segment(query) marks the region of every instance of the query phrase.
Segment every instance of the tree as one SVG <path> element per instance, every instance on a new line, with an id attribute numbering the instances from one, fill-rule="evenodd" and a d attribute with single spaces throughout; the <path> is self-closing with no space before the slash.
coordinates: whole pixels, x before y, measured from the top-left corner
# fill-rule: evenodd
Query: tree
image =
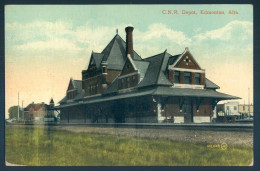
<path id="1" fill-rule="evenodd" d="M 11 119 L 16 118 L 17 120 L 18 116 L 18 106 L 13 106 L 8 109 L 9 117 Z M 19 117 L 21 120 L 22 116 L 22 111 L 20 107 L 19 108 Z"/>

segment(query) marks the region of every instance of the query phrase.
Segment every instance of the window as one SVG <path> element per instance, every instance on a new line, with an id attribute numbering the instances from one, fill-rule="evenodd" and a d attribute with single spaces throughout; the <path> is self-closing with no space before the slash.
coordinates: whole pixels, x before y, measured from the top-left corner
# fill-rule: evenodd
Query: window
<path id="1" fill-rule="evenodd" d="M 122 89 L 122 79 L 119 79 L 119 89 Z"/>
<path id="2" fill-rule="evenodd" d="M 174 83 L 180 83 L 180 71 L 174 71 Z"/>
<path id="3" fill-rule="evenodd" d="M 96 84 L 96 93 L 95 91 L 96 95 L 98 91 L 98 84 Z"/>
<path id="4" fill-rule="evenodd" d="M 191 73 L 189 72 L 184 72 L 184 84 L 191 84 Z"/>
<path id="5" fill-rule="evenodd" d="M 135 76 L 132 76 L 132 86 L 135 86 Z"/>
<path id="6" fill-rule="evenodd" d="M 245 106 L 243 106 L 243 110 L 245 110 Z"/>
<path id="7" fill-rule="evenodd" d="M 124 87 L 124 79 L 121 79 L 120 84 L 122 85 L 120 86 L 122 90 Z"/>
<path id="8" fill-rule="evenodd" d="M 229 110 L 229 106 L 227 106 L 227 110 Z"/>
<path id="9" fill-rule="evenodd" d="M 130 87 L 129 82 L 129 77 L 127 77 L 126 80 L 126 88 L 129 88 Z"/>
<path id="10" fill-rule="evenodd" d="M 237 108 L 238 107 L 234 106 L 234 110 L 237 110 Z"/>
<path id="11" fill-rule="evenodd" d="M 90 86 L 90 94 L 91 96 L 93 91 L 92 90 L 92 86 Z"/>
<path id="12" fill-rule="evenodd" d="M 199 85 L 200 83 L 200 73 L 195 73 L 195 84 Z"/>
<path id="13" fill-rule="evenodd" d="M 105 67 L 102 67 L 102 73 L 105 73 Z"/>
<path id="14" fill-rule="evenodd" d="M 89 86 L 88 89 L 89 95 L 91 95 L 91 88 Z"/>

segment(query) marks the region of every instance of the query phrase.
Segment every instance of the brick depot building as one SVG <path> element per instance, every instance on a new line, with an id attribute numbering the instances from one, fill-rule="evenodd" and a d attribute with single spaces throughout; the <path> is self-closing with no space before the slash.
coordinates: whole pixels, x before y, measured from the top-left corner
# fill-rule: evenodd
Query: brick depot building
<path id="1" fill-rule="evenodd" d="M 164 122 L 181 123 L 195 123 L 210 122 L 213 115 L 213 110 L 218 102 L 222 100 L 239 99 L 237 97 L 221 93 L 215 90 L 220 88 L 205 77 L 205 70 L 201 68 L 187 47 L 182 54 L 172 55 L 165 51 L 156 55 L 142 59 L 133 49 L 133 27 L 126 27 L 126 43 L 117 33 L 101 53 L 92 52 L 89 64 L 86 70 L 82 70 L 82 80 L 76 80 L 70 79 L 66 95 L 59 103 L 60 105 L 55 107 L 56 110 L 60 110 L 61 123 L 160 123 Z"/>

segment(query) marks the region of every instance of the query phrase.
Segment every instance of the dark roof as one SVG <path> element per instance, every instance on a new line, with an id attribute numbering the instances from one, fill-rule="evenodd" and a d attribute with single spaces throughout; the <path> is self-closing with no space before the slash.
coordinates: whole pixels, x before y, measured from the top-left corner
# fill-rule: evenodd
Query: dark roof
<path id="1" fill-rule="evenodd" d="M 170 56 L 168 61 L 168 65 L 172 65 L 178 58 L 181 54 L 177 54 L 179 55 Z"/>
<path id="2" fill-rule="evenodd" d="M 93 54 L 92 52 L 93 58 L 95 62 L 97 68 L 100 68 L 102 59 L 104 55 L 105 54 L 97 53 L 93 52 Z"/>
<path id="3" fill-rule="evenodd" d="M 80 80 L 75 80 L 71 79 L 72 81 L 73 87 L 78 90 L 78 92 L 79 94 L 82 90 L 82 81 Z"/>
<path id="4" fill-rule="evenodd" d="M 139 83 L 138 87 L 143 87 L 153 85 L 172 85 L 168 80 L 164 72 L 167 65 L 168 60 L 171 55 L 169 54 L 166 51 L 162 53 L 145 59 L 143 60 L 150 62 L 150 63 L 146 72 L 144 79 Z"/>
<path id="5" fill-rule="evenodd" d="M 139 60 L 132 60 L 132 58 L 130 57 L 126 57 L 129 58 L 131 64 L 134 65 L 135 69 L 137 69 L 140 74 L 140 82 L 143 79 L 149 65 L 149 61 Z M 116 77 L 106 90 L 105 90 L 103 94 L 107 94 L 114 93 L 118 91 L 118 77 Z"/>
<path id="6" fill-rule="evenodd" d="M 205 78 L 205 88 L 210 89 L 219 89 L 220 87 L 211 81 L 209 79 Z"/>
<path id="7" fill-rule="evenodd" d="M 224 100 L 233 99 L 240 99 L 240 97 L 232 96 L 227 94 L 221 93 L 211 89 L 195 89 L 181 88 L 177 88 L 165 87 L 159 86 L 155 92 L 154 95 L 172 96 L 181 96 L 198 97 L 205 97 L 216 98 Z"/>
<path id="8" fill-rule="evenodd" d="M 80 80 L 73 80 L 71 77 L 70 82 L 72 82 L 73 88 L 77 90 L 77 94 L 75 98 L 72 100 L 77 100 L 83 98 L 85 93 L 83 89 L 82 88 L 82 81 Z M 68 102 L 67 101 L 67 98 L 66 96 L 57 103 L 61 103 L 59 104 L 64 103 Z"/>
<path id="9" fill-rule="evenodd" d="M 105 89 L 105 91 L 103 93 L 104 95 L 117 92 L 118 90 L 118 77 L 116 77 L 111 83 L 108 87 L 109 88 Z"/>
<path id="10" fill-rule="evenodd" d="M 68 102 L 67 101 L 67 97 L 66 96 L 64 97 L 58 102 L 60 104 Z"/>
<path id="11" fill-rule="evenodd" d="M 154 96 L 159 95 L 165 96 L 165 97 L 169 96 L 186 97 L 184 96 L 193 97 L 207 97 L 214 98 L 219 100 L 240 99 L 239 97 L 233 96 L 227 94 L 221 93 L 211 89 L 195 89 L 177 88 L 173 88 L 162 86 L 158 86 L 156 87 L 147 89 L 147 88 L 140 91 L 138 90 L 126 93 L 120 93 L 116 95 L 104 96 L 100 96 L 90 97 L 82 99 L 82 101 L 75 102 L 64 104 L 61 105 L 56 107 L 56 109 L 73 106 L 76 105 L 88 104 L 101 102 L 113 100 L 118 100 L 126 98 L 136 97 L 150 95 Z"/>
<path id="12" fill-rule="evenodd" d="M 29 104 L 26 108 L 25 106 L 24 111 L 29 111 L 31 109 L 34 111 L 38 111 L 44 107 L 46 108 L 44 109 L 48 109 L 49 105 L 48 105 L 44 103 L 40 103 L 34 104 L 36 103 L 33 103 Z"/>
<path id="13" fill-rule="evenodd" d="M 146 72 L 149 65 L 149 61 L 143 61 L 145 60 L 139 61 L 141 60 L 137 61 L 138 60 L 133 60 L 133 62 L 138 70 L 138 71 L 140 74 L 140 79 L 141 81 L 144 77 Z"/>
<path id="14" fill-rule="evenodd" d="M 83 101 L 74 102 L 65 104 L 62 104 L 59 106 L 54 107 L 57 109 L 67 107 L 78 105 L 87 104 L 102 102 L 107 101 L 113 100 L 117 100 L 127 98 L 140 96 L 151 95 L 154 91 L 154 89 L 148 89 L 144 91 L 136 91 L 127 93 L 117 94 L 115 97 L 114 95 L 110 96 L 100 96 L 90 97 L 82 99 Z"/>
<path id="15" fill-rule="evenodd" d="M 104 55 L 102 61 L 106 61 L 108 64 L 107 68 L 110 69 L 118 70 L 122 70 L 122 68 L 125 62 L 126 58 L 126 42 L 117 34 L 110 42 L 101 53 Z M 134 51 L 133 55 L 134 53 L 133 59 L 136 60 L 142 60 L 142 58 Z"/>

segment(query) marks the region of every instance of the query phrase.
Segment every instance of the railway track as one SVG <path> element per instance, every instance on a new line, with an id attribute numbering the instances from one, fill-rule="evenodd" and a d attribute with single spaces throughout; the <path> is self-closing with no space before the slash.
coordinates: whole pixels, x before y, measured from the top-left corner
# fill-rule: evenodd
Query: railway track
<path id="1" fill-rule="evenodd" d="M 57 126 L 64 127 L 68 126 L 93 127 L 100 127 L 105 128 L 103 127 L 114 128 L 135 128 L 140 129 L 138 128 L 147 129 L 171 129 L 192 130 L 204 130 L 215 131 L 213 130 L 220 131 L 227 131 L 248 132 L 253 132 L 253 128 L 254 128 L 253 124 L 247 124 L 233 123 L 227 124 L 229 123 L 223 124 L 218 124 L 214 123 L 208 124 L 184 124 L 158 123 L 71 123 L 67 124 L 61 123 L 28 123 L 24 124 L 18 123 L 9 123 L 5 125 L 10 125 L 16 126 L 14 125 L 25 126 Z"/>

